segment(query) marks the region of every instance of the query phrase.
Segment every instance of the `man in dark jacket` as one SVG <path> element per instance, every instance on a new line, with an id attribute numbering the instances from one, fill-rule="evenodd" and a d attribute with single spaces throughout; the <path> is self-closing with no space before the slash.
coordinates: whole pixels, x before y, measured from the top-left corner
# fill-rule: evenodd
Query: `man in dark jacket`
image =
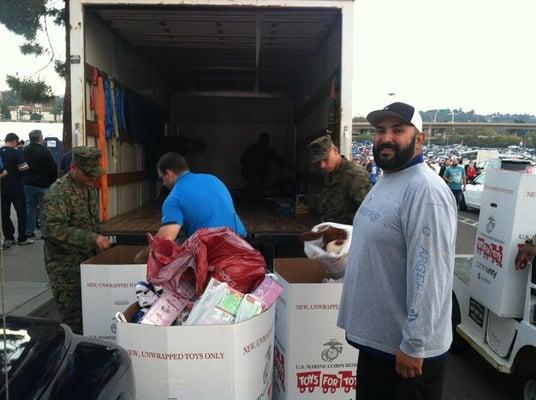
<path id="1" fill-rule="evenodd" d="M 29 170 L 24 177 L 24 188 L 26 200 L 26 210 L 27 214 L 26 229 L 26 236 L 30 238 L 35 236 L 34 231 L 36 227 L 36 219 L 39 214 L 39 221 L 42 228 L 44 225 L 44 214 L 43 199 L 46 192 L 50 186 L 57 178 L 57 165 L 51 153 L 43 144 L 43 136 L 41 130 L 34 130 L 29 133 L 30 144 L 24 148 L 23 153 L 25 159 L 29 166 Z M 43 230 L 40 237 L 44 236 Z"/>
<path id="2" fill-rule="evenodd" d="M 11 207 L 12 203 L 17 214 L 18 228 L 18 245 L 24 245 L 33 244 L 32 240 L 26 237 L 25 233 L 26 223 L 26 216 L 25 197 L 23 179 L 23 175 L 28 171 L 29 167 L 24 158 L 22 152 L 17 149 L 17 145 L 19 138 L 15 133 L 8 133 L 5 138 L 5 144 L 0 150 L 1 159 L 8 174 L 1 180 L 1 191 L 2 229 L 4 237 L 3 248 L 8 248 L 14 244 L 14 237 L 15 229 L 10 217 Z"/>
<path id="3" fill-rule="evenodd" d="M 240 160 L 242 168 L 242 177 L 246 180 L 249 193 L 255 197 L 263 198 L 266 189 L 269 167 L 271 161 L 280 168 L 285 168 L 285 160 L 277 154 L 270 144 L 270 135 L 264 131 L 260 136 L 258 142 L 248 147 L 242 156 Z"/>

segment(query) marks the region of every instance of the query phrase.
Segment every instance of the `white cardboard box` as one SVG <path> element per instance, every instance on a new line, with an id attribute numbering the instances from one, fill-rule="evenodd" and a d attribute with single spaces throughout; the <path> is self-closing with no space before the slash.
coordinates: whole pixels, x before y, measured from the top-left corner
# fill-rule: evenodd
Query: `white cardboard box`
<path id="1" fill-rule="evenodd" d="M 279 279 L 278 283 L 285 289 L 277 301 L 274 366 L 274 399 L 313 400 L 317 399 L 348 400 L 355 399 L 356 374 L 358 351 L 345 341 L 345 331 L 336 326 L 343 283 L 321 283 L 326 274 L 322 266 L 315 261 L 304 258 L 274 259 L 274 270 Z"/>
<path id="2" fill-rule="evenodd" d="M 134 257 L 144 246 L 116 246 L 85 261 L 81 265 L 81 284 L 83 331 L 85 336 L 106 340 L 115 340 L 115 314 L 126 309 L 131 304 L 136 301 L 135 284 L 141 280 L 146 280 L 146 264 L 134 264 Z"/>
<path id="3" fill-rule="evenodd" d="M 157 326 L 128 323 L 117 323 L 117 344 L 127 350 L 130 356 L 135 379 L 136 399 L 170 400 L 168 399 L 187 400 L 221 399 L 226 400 L 259 400 L 272 398 L 273 351 L 275 315 L 275 306 L 251 319 L 231 325 L 191 326 Z M 134 305 L 125 312 L 127 319 L 139 308 Z"/>
<path id="4" fill-rule="evenodd" d="M 536 175 L 510 171 L 498 170 L 492 170 L 487 173 L 484 189 L 477 233 L 470 284 L 470 291 L 472 296 L 498 316 L 515 318 L 522 317 L 525 293 L 528 276 L 528 268 L 522 271 L 516 270 L 514 261 L 519 247 L 527 239 L 532 237 L 536 232 Z"/>

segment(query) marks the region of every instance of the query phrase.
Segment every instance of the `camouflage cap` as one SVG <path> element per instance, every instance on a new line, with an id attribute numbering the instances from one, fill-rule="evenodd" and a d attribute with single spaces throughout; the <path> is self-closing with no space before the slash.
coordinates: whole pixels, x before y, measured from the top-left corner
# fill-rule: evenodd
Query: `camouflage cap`
<path id="1" fill-rule="evenodd" d="M 97 177 L 102 175 L 101 162 L 101 151 L 94 147 L 81 146 L 75 148 L 72 150 L 73 158 L 73 162 L 85 173 L 90 176 Z"/>
<path id="2" fill-rule="evenodd" d="M 314 164 L 323 160 L 327 157 L 329 151 L 334 144 L 329 133 L 320 137 L 309 144 L 307 146 L 309 149 L 311 155 L 311 159 Z"/>

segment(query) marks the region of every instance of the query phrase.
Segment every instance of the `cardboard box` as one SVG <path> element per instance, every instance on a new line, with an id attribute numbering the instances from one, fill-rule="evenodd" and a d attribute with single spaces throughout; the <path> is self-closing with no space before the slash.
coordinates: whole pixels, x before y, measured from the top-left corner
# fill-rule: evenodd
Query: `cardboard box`
<path id="1" fill-rule="evenodd" d="M 146 280 L 146 264 L 134 264 L 134 256 L 145 246 L 116 246 L 85 261 L 81 265 L 81 284 L 83 331 L 85 336 L 106 340 L 115 340 L 115 314 L 122 311 L 136 300 L 135 285 L 139 280 Z"/>
<path id="2" fill-rule="evenodd" d="M 274 386 L 274 399 L 290 399 L 313 400 L 317 399 L 348 400 L 355 399 L 356 374 L 358 351 L 348 344 L 345 339 L 345 332 L 336 326 L 343 283 L 320 283 L 327 275 L 323 267 L 315 261 L 305 258 L 274 259 L 274 270 L 279 279 L 278 283 L 285 289 L 277 301 L 274 366 L 275 381 Z"/>
<path id="3" fill-rule="evenodd" d="M 131 358 L 136 388 L 136 398 L 160 400 L 177 399 L 218 399 L 251 400 L 272 399 L 273 352 L 275 309 L 273 305 L 270 309 L 248 320 L 232 325 L 186 326 L 156 326 L 127 323 L 117 323 L 117 344 L 127 350 Z M 138 309 L 135 304 L 124 313 L 128 320 Z"/>
<path id="4" fill-rule="evenodd" d="M 275 202 L 277 210 L 287 214 L 294 215 L 304 215 L 309 214 L 309 208 L 307 195 L 303 194 L 297 194 L 294 199 L 290 198 L 279 198 L 275 199 Z"/>
<path id="5" fill-rule="evenodd" d="M 500 317 L 521 318 L 523 314 L 524 300 L 528 276 L 528 268 L 522 271 L 516 270 L 514 261 L 519 248 L 525 241 L 536 233 L 536 175 L 510 171 L 498 170 L 492 170 L 487 172 L 481 207 L 470 282 L 470 295 Z"/>

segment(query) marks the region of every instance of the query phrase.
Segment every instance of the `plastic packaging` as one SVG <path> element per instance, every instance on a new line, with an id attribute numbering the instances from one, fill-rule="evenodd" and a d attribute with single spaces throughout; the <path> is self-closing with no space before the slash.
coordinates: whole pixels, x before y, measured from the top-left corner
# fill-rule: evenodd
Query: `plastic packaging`
<path id="1" fill-rule="evenodd" d="M 234 323 L 237 312 L 244 296 L 242 293 L 235 290 L 226 283 L 220 282 L 212 278 L 208 285 L 204 294 L 194 306 L 190 315 L 183 325 L 213 325 L 230 324 Z"/>
<path id="2" fill-rule="evenodd" d="M 273 276 L 276 276 L 271 274 L 266 276 L 260 284 L 251 294 L 263 304 L 263 308 L 266 309 L 270 307 L 277 299 L 284 289 L 274 280 Z"/>
<path id="3" fill-rule="evenodd" d="M 236 313 L 235 323 L 241 322 L 249 319 L 256 315 L 260 314 L 263 310 L 264 306 L 262 302 L 254 296 L 250 294 L 246 294 L 242 300 L 238 309 Z"/>
<path id="4" fill-rule="evenodd" d="M 221 282 L 226 282 L 231 287 L 243 293 L 247 293 L 263 279 L 265 274 L 265 261 L 260 252 L 256 250 L 242 238 L 228 228 L 207 228 L 199 230 L 184 243 L 184 248 L 194 253 L 197 261 L 197 296 L 201 295 L 211 277 Z"/>
<path id="5" fill-rule="evenodd" d="M 263 279 L 265 272 L 265 261 L 261 254 L 234 232 L 227 228 L 206 228 L 199 230 L 180 246 L 169 240 L 156 237 L 149 236 L 150 249 L 147 276 L 149 281 L 172 291 L 177 295 L 190 299 L 202 295 L 210 278 L 214 277 L 219 281 L 228 283 L 232 288 L 244 293 L 248 292 Z"/>
<path id="6" fill-rule="evenodd" d="M 164 292 L 147 312 L 141 321 L 142 324 L 159 325 L 169 326 L 174 323 L 179 315 L 188 304 L 188 300 L 176 297 L 169 291 L 164 290 Z"/>
<path id="7" fill-rule="evenodd" d="M 339 224 L 330 222 L 326 222 L 321 224 L 314 226 L 310 233 L 304 234 L 304 251 L 308 258 L 318 261 L 328 272 L 331 278 L 337 279 L 341 279 L 344 275 L 345 268 L 352 237 L 353 226 L 349 225 Z M 329 252 L 325 250 L 326 246 L 333 241 L 340 243 L 330 246 L 330 249 L 336 249 L 337 253 Z M 312 240 L 306 240 L 309 238 L 315 238 Z M 346 238 L 341 238 L 345 234 Z M 324 230 L 327 235 L 323 234 Z"/>

